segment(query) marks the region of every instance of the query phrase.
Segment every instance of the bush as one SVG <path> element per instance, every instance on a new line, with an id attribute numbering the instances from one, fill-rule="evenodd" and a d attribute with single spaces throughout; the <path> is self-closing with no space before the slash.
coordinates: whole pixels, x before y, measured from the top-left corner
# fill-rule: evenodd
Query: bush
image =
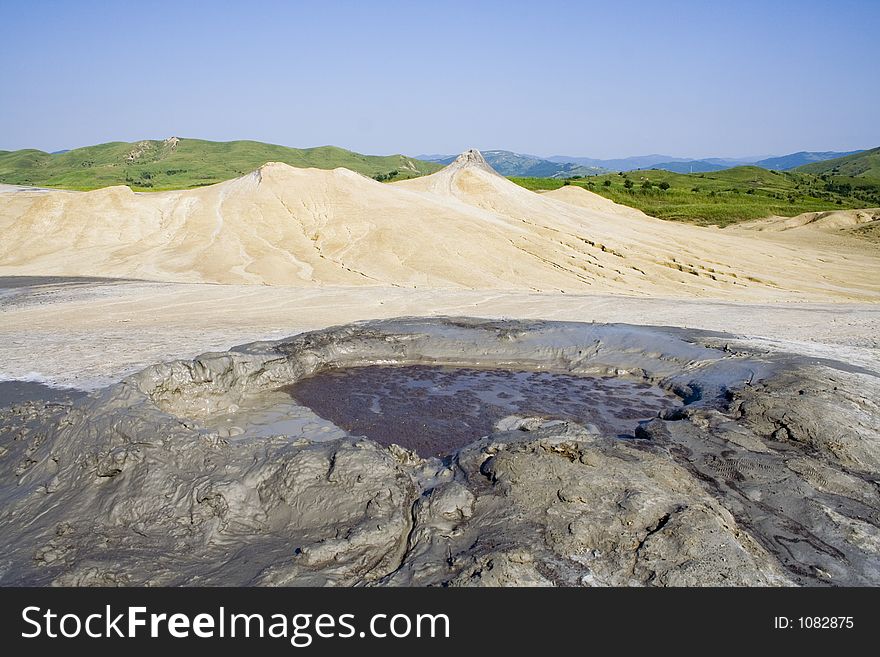
<path id="1" fill-rule="evenodd" d="M 624 187 L 627 189 L 631 189 L 633 187 L 633 183 L 630 179 L 626 178 L 624 183 Z"/>
<path id="2" fill-rule="evenodd" d="M 658 186 L 661 190 L 665 191 L 669 189 L 670 188 L 670 184 L 666 181 L 661 181 Z"/>
<path id="3" fill-rule="evenodd" d="M 652 182 L 649 180 L 645 180 L 641 185 L 642 188 L 646 190 L 650 190 L 653 186 Z"/>
<path id="4" fill-rule="evenodd" d="M 603 182 L 603 186 L 606 187 L 610 187 L 611 185 L 611 181 L 607 179 Z"/>

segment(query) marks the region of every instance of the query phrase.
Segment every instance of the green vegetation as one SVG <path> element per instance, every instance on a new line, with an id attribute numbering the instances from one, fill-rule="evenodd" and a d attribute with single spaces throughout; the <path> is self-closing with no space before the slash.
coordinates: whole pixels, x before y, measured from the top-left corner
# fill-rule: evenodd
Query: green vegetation
<path id="1" fill-rule="evenodd" d="M 844 177 L 880 179 L 880 147 L 873 149 L 834 159 L 826 160 L 809 164 L 800 167 L 795 171 L 819 175 L 825 174 L 835 178 Z"/>
<path id="2" fill-rule="evenodd" d="M 619 203 L 640 209 L 650 215 L 665 219 L 708 225 L 724 226 L 743 221 L 775 215 L 792 216 L 805 212 L 880 206 L 880 180 L 826 175 L 818 176 L 798 171 L 776 172 L 753 166 L 743 166 L 715 172 L 682 174 L 658 170 L 640 170 L 566 181 L 542 178 L 510 178 L 514 182 L 530 190 L 558 189 L 565 183 L 582 187 Z"/>
<path id="3" fill-rule="evenodd" d="M 214 142 L 201 140 L 172 138 L 164 141 L 151 140 L 132 143 L 114 142 L 53 154 L 31 149 L 0 153 L 0 182 L 4 183 L 85 190 L 115 185 L 127 185 L 138 191 L 151 191 L 192 188 L 216 183 L 246 174 L 271 161 L 287 163 L 292 166 L 326 169 L 344 167 L 381 180 L 402 180 L 438 171 L 443 165 L 424 162 L 400 155 L 384 156 L 369 156 L 330 146 L 305 149 L 298 149 L 252 141 Z"/>

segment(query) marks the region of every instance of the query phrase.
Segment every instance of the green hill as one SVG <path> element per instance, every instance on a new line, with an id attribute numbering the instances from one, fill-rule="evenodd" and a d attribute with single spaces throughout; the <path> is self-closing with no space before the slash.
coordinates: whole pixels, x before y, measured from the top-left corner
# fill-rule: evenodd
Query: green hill
<path id="1" fill-rule="evenodd" d="M 880 206 L 880 182 L 865 178 L 834 179 L 795 171 L 771 171 L 755 166 L 741 166 L 716 172 L 682 174 L 660 170 L 639 170 L 580 179 L 565 180 L 538 178 L 510 178 L 515 182 L 532 190 L 555 189 L 567 184 L 580 186 L 619 203 L 640 209 L 650 215 L 665 219 L 723 226 L 742 221 L 772 216 L 792 216 L 805 212 Z"/>
<path id="2" fill-rule="evenodd" d="M 880 147 L 838 158 L 812 163 L 799 167 L 795 171 L 818 175 L 843 176 L 847 177 L 880 179 Z"/>
<path id="3" fill-rule="evenodd" d="M 397 180 L 415 177 L 439 170 L 443 166 L 399 155 L 383 156 L 363 155 L 332 146 L 298 149 L 252 141 L 215 142 L 202 140 L 171 138 L 163 141 L 147 140 L 133 143 L 113 142 L 52 154 L 32 149 L 0 153 L 0 182 L 4 183 L 86 190 L 121 184 L 142 191 L 189 188 L 213 184 L 248 173 L 270 161 L 284 162 L 292 166 L 328 169 L 344 167 L 381 180 Z"/>

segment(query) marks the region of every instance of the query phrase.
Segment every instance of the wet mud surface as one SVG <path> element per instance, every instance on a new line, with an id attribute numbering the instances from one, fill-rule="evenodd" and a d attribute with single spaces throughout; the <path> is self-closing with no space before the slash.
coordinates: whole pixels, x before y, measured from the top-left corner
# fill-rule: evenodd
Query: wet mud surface
<path id="1" fill-rule="evenodd" d="M 625 438 L 632 438 L 638 424 L 682 403 L 679 398 L 645 382 L 614 377 L 578 376 L 554 372 L 424 366 L 374 366 L 324 371 L 283 388 L 293 399 L 354 435 L 363 435 L 383 445 L 397 444 L 416 451 L 421 457 L 444 456 L 492 432 L 497 422 L 509 415 L 567 420 L 593 425 L 603 434 Z"/>
<path id="2" fill-rule="evenodd" d="M 61 403 L 70 402 L 78 398 L 85 396 L 86 392 L 72 388 L 62 388 L 50 386 L 38 382 L 24 381 L 0 381 L 0 408 L 9 407 L 27 402 L 42 403 Z"/>

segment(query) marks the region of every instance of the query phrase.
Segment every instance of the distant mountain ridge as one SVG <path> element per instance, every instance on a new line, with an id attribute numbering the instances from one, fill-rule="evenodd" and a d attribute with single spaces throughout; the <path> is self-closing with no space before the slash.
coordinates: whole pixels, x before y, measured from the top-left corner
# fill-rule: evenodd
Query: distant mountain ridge
<path id="1" fill-rule="evenodd" d="M 659 154 L 647 155 L 613 159 L 601 159 L 585 157 L 553 156 L 547 159 L 554 162 L 578 164 L 584 166 L 601 167 L 616 171 L 625 171 L 651 167 L 661 163 L 670 162 L 685 162 L 687 158 L 677 158 L 672 156 Z"/>
<path id="2" fill-rule="evenodd" d="M 767 158 L 754 163 L 757 166 L 764 168 L 776 170 L 790 170 L 807 164 L 835 159 L 860 153 L 864 151 L 836 152 L 808 152 L 803 151 L 787 155 L 776 157 Z"/>
<path id="3" fill-rule="evenodd" d="M 705 173 L 718 171 L 744 165 L 740 164 L 723 164 L 706 160 L 686 160 L 684 161 L 676 161 L 657 163 L 650 167 L 644 167 L 639 170 L 650 169 L 658 169 L 678 173 Z"/>
<path id="4" fill-rule="evenodd" d="M 781 156 L 746 158 L 683 158 L 660 154 L 654 154 L 612 159 L 604 159 L 556 155 L 548 158 L 502 150 L 482 151 L 490 165 L 504 175 L 514 177 L 534 177 L 563 178 L 577 176 L 599 175 L 609 172 L 657 169 L 680 173 L 707 173 L 742 166 L 751 165 L 774 170 L 790 170 L 806 164 L 857 154 L 863 151 L 841 152 L 813 152 L 803 151 Z M 448 165 L 455 159 L 455 155 L 418 155 L 416 159 Z"/>

